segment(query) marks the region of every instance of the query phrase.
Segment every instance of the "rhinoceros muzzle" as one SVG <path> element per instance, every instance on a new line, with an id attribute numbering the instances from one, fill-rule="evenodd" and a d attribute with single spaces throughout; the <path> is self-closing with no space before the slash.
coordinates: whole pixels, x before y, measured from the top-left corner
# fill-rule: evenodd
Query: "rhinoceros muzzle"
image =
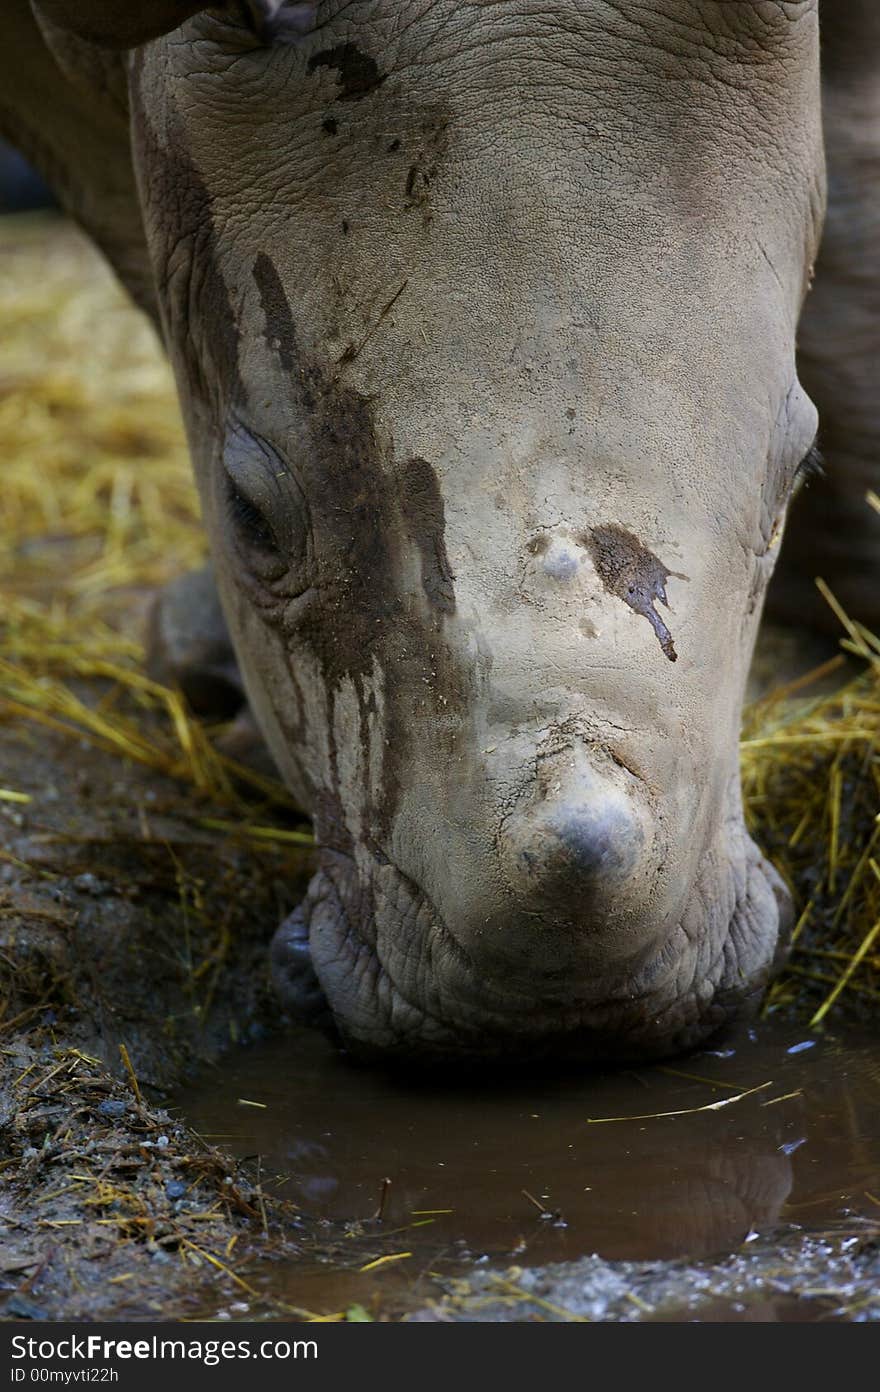
<path id="1" fill-rule="evenodd" d="M 732 817 L 724 840 L 704 854 L 695 885 L 682 906 L 664 882 L 666 850 L 662 813 L 642 779 L 581 739 L 533 761 L 531 778 L 496 825 L 490 858 L 484 857 L 474 807 L 463 815 L 472 832 L 471 858 L 461 850 L 468 837 L 443 827 L 447 879 L 433 897 L 368 838 L 351 854 L 326 851 L 305 901 L 277 932 L 272 947 L 272 977 L 284 1005 L 297 1018 L 334 1018 L 343 1038 L 356 1052 L 449 1060 L 563 1057 L 582 1059 L 657 1057 L 689 1047 L 719 1030 L 755 1002 L 783 952 L 790 914 L 786 890 Z"/>

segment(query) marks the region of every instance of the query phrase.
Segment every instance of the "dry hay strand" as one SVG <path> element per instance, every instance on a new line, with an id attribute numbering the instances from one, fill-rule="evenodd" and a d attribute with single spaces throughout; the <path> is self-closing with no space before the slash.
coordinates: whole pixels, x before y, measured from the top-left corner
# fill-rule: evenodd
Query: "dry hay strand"
<path id="1" fill-rule="evenodd" d="M 274 815 L 241 800 L 242 780 L 269 805 L 285 803 L 283 789 L 235 766 L 217 750 L 215 734 L 193 718 L 178 695 L 146 677 L 136 622 L 139 598 L 163 581 L 203 561 L 205 546 L 171 374 L 148 325 L 129 304 L 85 239 L 61 219 L 6 218 L 0 229 L 0 420 L 5 446 L 3 510 L 0 520 L 0 716 L 87 736 L 120 756 L 153 766 L 236 810 L 233 818 L 205 818 L 201 824 L 216 833 L 250 834 L 253 846 L 309 836 L 273 826 Z M 746 711 L 741 755 L 747 824 L 795 894 L 797 923 L 790 964 L 767 998 L 769 1011 L 797 1008 L 819 1022 L 845 1005 L 876 1016 L 880 998 L 880 797 L 880 641 L 841 613 L 845 649 L 865 662 L 864 673 L 831 695 L 811 696 L 807 681 L 778 690 Z"/>
<path id="2" fill-rule="evenodd" d="M 143 646 L 96 619 L 79 632 L 71 632 L 69 615 L 7 594 L 0 629 L 0 719 L 32 721 L 64 734 L 88 737 L 95 745 L 187 783 L 210 800 L 250 811 L 256 794 L 267 804 L 290 807 L 290 799 L 281 784 L 235 762 L 216 748 L 216 733 L 191 715 L 180 692 L 155 682 L 145 674 Z M 240 834 L 248 824 L 230 823 L 228 829 Z M 255 828 L 255 838 L 265 837 L 265 828 Z M 243 787 L 250 792 L 249 802 L 241 796 Z M 96 683 L 100 683 L 101 696 L 95 701 Z"/>
<path id="3" fill-rule="evenodd" d="M 56 603 L 67 599 L 79 613 L 88 612 L 91 597 L 107 605 L 108 593 L 121 587 L 155 585 L 204 560 L 205 545 L 170 371 L 147 320 L 135 311 L 98 256 L 71 226 L 58 219 L 5 218 L 0 228 L 0 430 L 4 442 L 3 507 L 0 528 L 0 583 L 18 593 L 45 593 L 49 582 Z"/>
<path id="4" fill-rule="evenodd" d="M 748 828 L 793 892 L 797 915 L 789 964 L 766 998 L 765 1014 L 793 1007 L 817 1026 L 845 1002 L 853 1015 L 876 1018 L 880 995 L 880 639 L 843 612 L 827 585 L 816 582 L 845 629 L 844 651 L 865 663 L 864 671 L 835 691 L 811 696 L 810 687 L 829 673 L 830 663 L 787 688 L 780 688 L 746 710 L 741 750 L 743 794 Z"/>
<path id="5" fill-rule="evenodd" d="M 192 717 L 180 695 L 147 677 L 140 635 L 146 600 L 158 584 L 204 561 L 205 541 L 171 374 L 151 327 L 132 306 L 90 246 L 69 224 L 57 219 L 18 217 L 0 223 L 0 428 L 5 442 L 0 554 L 0 719 L 33 722 L 77 737 L 187 783 L 203 795 L 240 813 L 227 829 L 247 836 L 254 804 L 291 806 L 282 785 L 237 764 L 217 749 L 216 734 Z M 258 828 L 256 841 L 266 840 L 265 828 Z"/>

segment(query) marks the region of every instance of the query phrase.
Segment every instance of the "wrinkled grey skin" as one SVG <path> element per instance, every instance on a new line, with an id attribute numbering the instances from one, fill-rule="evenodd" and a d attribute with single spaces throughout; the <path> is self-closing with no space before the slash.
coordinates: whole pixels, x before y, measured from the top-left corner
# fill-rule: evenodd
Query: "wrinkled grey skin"
<path id="1" fill-rule="evenodd" d="M 818 421 L 795 370 L 795 328 L 818 248 L 823 202 L 817 3 L 578 0 L 326 0 L 318 6 L 229 5 L 160 32 L 194 5 L 142 0 L 114 33 L 111 0 L 34 0 L 40 23 L 22 43 L 41 48 L 28 84 L 13 76 L 7 121 L 160 324 L 177 375 L 220 594 L 251 706 L 287 783 L 314 818 L 322 856 L 306 902 L 273 945 L 275 981 L 294 1005 L 317 981 L 344 1036 L 366 1050 L 491 1055 L 548 1050 L 621 1058 L 669 1052 L 696 1043 L 754 1000 L 780 957 L 789 910 L 783 885 L 744 831 L 738 783 L 737 735 L 745 677 L 790 498 Z M 83 174 L 72 126 L 87 122 L 106 146 Z M 56 83 L 65 130 L 51 128 L 38 96 Z M 3 24 L 28 23 L 20 0 Z"/>

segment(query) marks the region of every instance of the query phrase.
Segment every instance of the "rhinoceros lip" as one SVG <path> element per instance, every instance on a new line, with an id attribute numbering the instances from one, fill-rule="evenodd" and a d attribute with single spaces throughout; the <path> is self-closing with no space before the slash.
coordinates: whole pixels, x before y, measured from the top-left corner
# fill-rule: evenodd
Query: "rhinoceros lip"
<path id="1" fill-rule="evenodd" d="M 647 969 L 610 991 L 593 984 L 588 996 L 566 1001 L 539 999 L 513 987 L 502 990 L 479 979 L 469 958 L 422 891 L 383 856 L 367 858 L 372 882 L 366 892 L 353 859 L 336 851 L 325 855 L 298 917 L 297 942 L 308 924 L 313 948 L 312 965 L 342 1038 L 360 1054 L 397 1054 L 446 1061 L 455 1058 L 569 1057 L 583 1060 L 631 1060 L 670 1055 L 695 1046 L 755 1005 L 785 953 L 787 907 L 772 871 L 746 837 L 743 883 L 727 923 L 715 930 L 714 950 L 707 958 L 679 924 Z M 422 974 L 420 992 L 401 980 L 406 951 L 384 954 L 374 920 L 365 935 L 348 905 L 380 904 L 387 914 L 392 890 L 397 924 L 421 922 L 420 960 L 444 961 L 444 981 Z M 777 902 L 775 931 L 767 931 L 754 967 L 743 975 L 739 958 L 754 945 L 754 887 L 758 875 Z M 301 1006 L 298 993 L 285 992 L 285 972 L 292 971 L 279 936 L 272 950 L 276 985 L 296 1010 Z M 694 970 L 688 987 L 677 995 L 668 988 L 687 952 Z M 652 978 L 656 964 L 671 957 L 680 964 L 657 984 Z"/>

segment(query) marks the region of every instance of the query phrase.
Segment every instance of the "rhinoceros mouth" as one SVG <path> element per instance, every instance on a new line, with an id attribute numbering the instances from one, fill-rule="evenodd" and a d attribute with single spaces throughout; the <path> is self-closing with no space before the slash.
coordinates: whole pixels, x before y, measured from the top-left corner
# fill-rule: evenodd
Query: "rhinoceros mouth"
<path id="1" fill-rule="evenodd" d="M 718 856 L 710 857 L 687 912 L 661 946 L 626 980 L 535 983 L 532 990 L 507 982 L 487 981 L 423 892 L 383 856 L 368 853 L 357 862 L 337 852 L 325 853 L 303 904 L 280 929 L 273 944 L 273 978 L 282 1003 L 296 1016 L 329 1014 L 346 1045 L 360 1055 L 399 1055 L 411 1060 L 566 1058 L 587 1061 L 637 1061 L 685 1052 L 754 1010 L 785 956 L 791 917 L 790 900 L 781 879 L 740 827 L 733 856 L 729 848 L 720 871 Z"/>

